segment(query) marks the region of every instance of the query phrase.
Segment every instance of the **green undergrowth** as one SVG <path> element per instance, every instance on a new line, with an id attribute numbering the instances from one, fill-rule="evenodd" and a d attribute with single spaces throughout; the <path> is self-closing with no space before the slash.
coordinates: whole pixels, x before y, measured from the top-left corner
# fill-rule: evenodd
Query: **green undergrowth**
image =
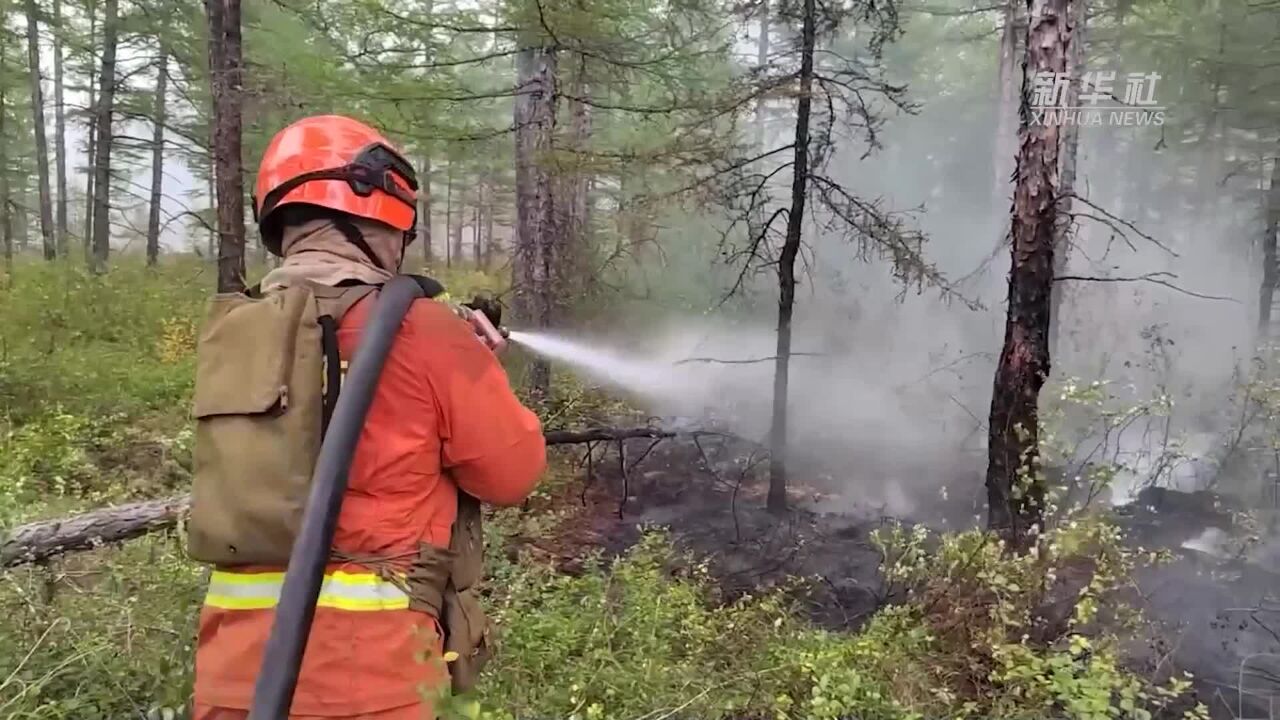
<path id="1" fill-rule="evenodd" d="M 683 555 L 656 529 L 617 562 L 599 556 L 570 576 L 517 549 L 516 537 L 553 537 L 569 509 L 538 501 L 527 510 L 503 510 L 490 520 L 488 602 L 500 625 L 500 649 L 477 697 L 447 699 L 441 707 L 448 716 L 648 720 L 758 718 L 876 720 L 1102 718 L 1144 720 L 1160 713 L 1182 714 L 1185 678 L 1144 678 L 1126 669 L 1122 640 L 1139 632 L 1143 621 L 1121 602 L 1128 578 L 1142 564 L 1160 560 L 1123 548 L 1114 529 L 1098 522 L 1066 523 L 1046 536 L 1033 554 L 1010 556 L 991 536 L 976 532 L 937 537 L 916 529 L 890 528 L 878 535 L 886 576 L 902 601 L 875 614 L 857 633 L 823 630 L 807 622 L 788 587 L 727 602 L 701 559 Z M 156 271 L 126 259 L 101 278 L 61 264 L 23 263 L 0 300 L 0 533 L 18 523 L 116 501 L 185 491 L 189 482 L 191 432 L 188 414 L 196 326 L 213 279 L 210 265 L 171 257 Z M 195 622 L 204 587 L 204 569 L 185 560 L 179 531 L 0 572 L 0 720 L 72 720 L 158 716 L 161 708 L 181 708 L 190 696 Z M 634 410 L 557 372 L 550 397 L 537 403 L 547 428 L 645 422 Z M 539 493 L 550 500 L 576 479 L 582 448 L 553 450 L 551 470 Z M 495 276 L 458 268 L 437 274 L 458 298 L 503 287 Z M 507 362 L 518 389 L 528 359 L 515 352 Z"/>
<path id="2" fill-rule="evenodd" d="M 501 552 L 504 537 L 540 521 L 510 509 L 491 521 L 488 601 L 500 628 L 498 652 L 475 697 L 444 699 L 444 717 L 673 718 L 734 718 L 898 720 L 944 718 L 998 719 L 1204 717 L 1179 706 L 1187 684 L 1183 677 L 1148 679 L 1123 669 L 1119 634 L 1141 618 L 1109 609 L 1132 568 L 1151 560 L 1119 549 L 1113 527 L 1086 523 L 1050 534 L 1038 555 L 1011 557 L 988 535 L 976 532 L 933 538 L 909 529 L 890 529 L 876 538 L 886 557 L 885 571 L 908 599 L 878 612 L 858 633 L 827 631 L 806 622 L 786 587 L 725 603 L 704 562 L 676 551 L 665 533 L 653 531 L 616 563 L 598 558 L 575 576 Z M 203 570 L 185 561 L 177 537 L 157 536 L 128 543 L 123 549 L 69 556 L 44 567 L 13 570 L 0 575 L 0 718 L 117 718 L 182 706 L 190 693 L 195 616 L 203 589 Z M 1076 600 L 1056 629 L 1033 631 L 1046 603 L 1068 594 Z"/>
<path id="3" fill-rule="evenodd" d="M 0 531 L 28 521 L 117 501 L 137 499 L 179 491 L 189 482 L 192 431 L 189 413 L 197 329 L 214 281 L 214 267 L 193 257 L 166 257 L 158 268 L 146 268 L 138 258 L 122 257 L 105 276 L 93 275 L 74 263 L 19 262 L 10 287 L 0 286 Z M 566 376 L 557 376 L 553 396 L 546 404 L 549 422 L 567 426 L 604 413 L 609 400 L 581 388 Z M 437 269 L 411 266 L 406 270 L 434 275 L 444 283 L 454 299 L 467 299 L 478 293 L 502 295 L 501 276 L 463 267 Z M 523 359 L 514 353 L 512 379 L 518 383 L 523 373 Z M 251 279 L 258 279 L 266 268 L 250 268 Z"/>

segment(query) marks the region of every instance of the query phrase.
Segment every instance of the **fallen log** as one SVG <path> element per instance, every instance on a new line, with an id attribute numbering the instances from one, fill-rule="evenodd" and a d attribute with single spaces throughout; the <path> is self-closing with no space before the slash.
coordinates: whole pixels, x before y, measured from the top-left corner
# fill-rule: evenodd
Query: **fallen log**
<path id="1" fill-rule="evenodd" d="M 35 522 L 15 528 L 0 544 L 0 568 L 40 562 L 65 553 L 86 550 L 164 530 L 176 525 L 189 503 L 189 494 L 104 508 L 65 518 Z M 591 428 L 583 430 L 555 430 L 545 432 L 547 445 L 618 441 L 636 438 L 660 439 L 711 434 L 701 430 L 679 431 L 649 426 L 624 428 Z"/>
<path id="2" fill-rule="evenodd" d="M 41 561 L 69 552 L 92 549 L 108 543 L 122 541 L 169 528 L 175 524 L 188 505 L 189 495 L 184 495 L 105 508 L 66 518 L 37 522 L 18 527 L 0 546 L 0 568 Z"/>

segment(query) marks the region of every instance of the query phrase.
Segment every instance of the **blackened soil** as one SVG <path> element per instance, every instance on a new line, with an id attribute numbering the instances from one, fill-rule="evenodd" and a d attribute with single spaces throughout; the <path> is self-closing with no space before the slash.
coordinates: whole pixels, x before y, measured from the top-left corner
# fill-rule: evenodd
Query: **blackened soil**
<path id="1" fill-rule="evenodd" d="M 626 440 L 621 459 L 617 442 L 598 446 L 589 465 L 584 462 L 577 482 L 559 502 L 580 506 L 552 540 L 533 543 L 568 571 L 574 571 L 585 553 L 600 547 L 610 556 L 623 553 L 636 542 L 645 528 L 660 528 L 669 532 L 677 548 L 705 559 L 726 600 L 801 579 L 800 587 L 795 590 L 812 620 L 831 628 L 854 628 L 886 601 L 878 570 L 881 557 L 868 536 L 882 522 L 878 519 L 812 511 L 820 496 L 795 479 L 787 512 L 777 516 L 766 511 L 767 463 L 756 449 L 740 441 L 705 436 L 697 441 L 666 440 L 650 448 L 651 440 Z"/>

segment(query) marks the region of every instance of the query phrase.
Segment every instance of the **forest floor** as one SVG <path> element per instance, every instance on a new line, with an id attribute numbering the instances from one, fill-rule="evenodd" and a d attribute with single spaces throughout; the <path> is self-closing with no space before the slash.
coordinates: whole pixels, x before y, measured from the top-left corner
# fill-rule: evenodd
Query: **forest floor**
<path id="1" fill-rule="evenodd" d="M 566 519 L 553 535 L 523 540 L 519 545 L 531 547 L 567 572 L 577 572 L 585 558 L 602 549 L 608 557 L 620 554 L 640 540 L 645 528 L 662 528 L 670 532 L 677 547 L 706 562 L 726 601 L 803 580 L 803 605 L 810 620 L 834 629 L 855 629 L 890 598 L 878 572 L 883 557 L 870 541 L 870 533 L 889 520 L 848 513 L 817 512 L 811 508 L 820 491 L 801 485 L 790 488 L 791 510 L 782 518 L 766 511 L 767 465 L 753 462 L 750 449 L 732 441 L 692 441 L 676 439 L 660 442 L 647 454 L 648 441 L 629 441 L 624 472 L 615 445 L 593 457 L 589 481 L 585 461 L 576 481 L 565 486 L 549 501 L 567 510 Z"/>
<path id="2" fill-rule="evenodd" d="M 881 574 L 882 555 L 869 538 L 873 530 L 897 521 L 868 510 L 821 511 L 817 508 L 851 507 L 851 503 L 830 503 L 821 489 L 796 482 L 790 490 L 792 509 L 781 518 L 764 510 L 768 466 L 755 462 L 750 444 L 673 439 L 648 448 L 648 441 L 629 441 L 624 471 L 615 444 L 593 454 L 589 480 L 584 453 L 578 476 L 544 501 L 567 512 L 554 534 L 518 539 L 514 546 L 539 554 L 567 573 L 579 572 L 585 559 L 602 550 L 607 558 L 617 556 L 640 540 L 644 528 L 659 527 L 670 533 L 676 547 L 706 562 L 726 601 L 792 584 L 809 620 L 831 629 L 856 630 L 879 609 L 897 599 Z M 1271 599 L 1280 583 L 1280 572 L 1264 547 L 1247 553 L 1228 536 L 1235 524 L 1230 502 L 1214 493 L 1148 489 L 1136 501 L 1113 512 L 1129 546 L 1170 553 L 1169 562 L 1145 570 L 1136 579 L 1133 602 L 1145 610 L 1152 625 L 1130 643 L 1130 662 L 1154 676 L 1186 671 L 1195 675 L 1195 693 L 1217 719 L 1276 718 L 1272 706 L 1280 701 L 1280 604 Z M 966 509 L 952 502 L 934 515 L 961 516 Z"/>

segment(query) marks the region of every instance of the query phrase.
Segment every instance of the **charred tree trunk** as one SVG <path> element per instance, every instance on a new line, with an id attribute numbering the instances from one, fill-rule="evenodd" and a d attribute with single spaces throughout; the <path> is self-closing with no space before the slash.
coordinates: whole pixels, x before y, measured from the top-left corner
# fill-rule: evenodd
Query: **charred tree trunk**
<path id="1" fill-rule="evenodd" d="M 1079 124 L 1074 122 L 1063 127 L 1061 135 L 1061 175 L 1055 234 L 1054 277 L 1064 275 L 1072 247 L 1072 210 L 1077 174 L 1079 142 Z M 1086 40 L 1087 0 L 1074 0 L 1071 9 L 1072 36 L 1069 54 L 1069 64 L 1071 79 L 1064 101 L 1065 107 L 1078 107 L 1086 65 L 1085 46 Z M 1057 357 L 1060 337 L 1064 294 L 1066 289 L 1062 283 L 1054 283 L 1051 292 L 1050 330 L 1049 347 L 1050 357 Z"/>
<path id="2" fill-rule="evenodd" d="M 545 163 L 552 152 L 556 122 L 556 56 L 554 48 L 522 49 L 517 58 L 517 95 L 514 103 L 516 186 L 516 234 L 513 266 L 516 314 L 531 327 L 542 329 L 552 327 L 555 304 L 554 275 L 559 238 L 556 223 L 556 204 L 553 183 Z M 550 389 L 550 365 L 540 357 L 532 362 L 529 379 L 530 386 L 535 395 L 546 399 Z"/>
<path id="3" fill-rule="evenodd" d="M 245 247 L 244 196 L 242 161 L 242 110 L 243 76 L 241 38 L 241 0 L 205 0 L 210 33 L 210 74 L 212 82 L 216 203 L 216 223 L 218 239 L 218 269 L 217 286 L 219 292 L 235 292 L 245 289 Z"/>
<path id="4" fill-rule="evenodd" d="M 1277 266 L 1277 236 L 1280 231 L 1280 151 L 1273 160 L 1265 206 L 1265 222 L 1262 240 L 1263 254 L 1263 273 L 1259 301 L 1258 328 L 1259 346 L 1276 340 L 1272 325 L 1273 321 L 1272 312 L 1275 301 L 1275 291 L 1280 270 Z"/>
<path id="5" fill-rule="evenodd" d="M 432 163 L 429 155 L 424 155 L 422 159 L 419 181 L 420 185 L 419 196 L 418 221 L 423 247 L 423 257 L 425 262 L 429 264 L 433 261 L 432 232 L 432 210 L 431 183 Z"/>
<path id="6" fill-rule="evenodd" d="M 26 0 L 27 40 L 36 158 L 39 205 L 38 211 L 44 258 L 49 261 L 55 258 L 57 245 L 54 235 L 54 229 L 49 171 L 49 158 L 44 109 L 44 100 L 40 64 L 38 11 L 35 0 Z"/>
<path id="7" fill-rule="evenodd" d="M 1019 39 L 1022 33 L 1020 0 L 1007 0 L 1003 21 L 999 48 L 998 95 L 996 130 L 993 146 L 993 204 L 999 208 L 1006 199 L 1015 152 L 1017 139 L 1014 121 L 1018 106 L 1018 93 L 1021 82 L 1020 74 L 1026 71 L 1018 61 Z"/>
<path id="8" fill-rule="evenodd" d="M 771 512 L 784 512 L 787 507 L 787 406 L 793 311 L 796 285 L 795 266 L 800 247 L 806 200 L 809 168 L 809 132 L 816 37 L 816 0 L 804 0 L 799 91 L 795 129 L 791 202 L 784 243 L 779 259 L 779 297 L 775 370 L 770 439 L 770 483 L 767 505 Z"/>
<path id="9" fill-rule="evenodd" d="M 161 47 L 157 72 L 153 116 L 152 165 L 149 211 L 146 251 L 148 266 L 154 266 L 158 263 L 163 174 L 164 129 L 166 120 L 167 58 L 165 50 Z"/>
<path id="10" fill-rule="evenodd" d="M 93 271 L 100 273 L 105 271 L 109 255 L 110 229 L 109 213 L 110 209 L 110 153 L 113 142 L 112 122 L 115 87 L 115 59 L 117 46 L 118 0 L 106 0 L 104 7 L 102 64 L 99 74 L 99 96 L 97 100 L 96 147 L 93 216 Z"/>
<path id="11" fill-rule="evenodd" d="M 55 165 L 56 181 L 55 229 L 57 240 L 57 253 L 66 258 L 69 254 L 67 179 L 66 136 L 64 86 L 63 21 L 61 13 L 61 0 L 53 0 L 52 8 L 54 33 L 53 39 L 55 125 Z"/>
<path id="12" fill-rule="evenodd" d="M 97 96 L 97 81 L 94 65 L 89 62 L 88 89 L 89 98 L 86 121 L 87 151 L 87 162 L 84 223 L 82 240 L 85 264 L 93 268 L 93 256 L 92 249 L 94 204 L 96 195 L 94 186 L 96 177 Z M 86 11 L 89 17 L 89 33 L 88 42 L 90 47 L 96 47 L 97 23 L 97 4 L 91 0 L 86 3 Z"/>
<path id="13" fill-rule="evenodd" d="M 1050 370 L 1049 335 L 1057 211 L 1060 130 L 1055 117 L 1042 124 L 1034 122 L 1030 107 L 1030 85 L 1027 79 L 1039 73 L 1066 73 L 1072 38 L 1069 0 L 1028 0 L 1029 21 L 1020 105 L 1020 139 L 1011 222 L 1011 260 L 1005 340 L 995 375 L 989 426 L 989 463 L 986 479 L 989 507 L 989 527 L 1003 535 L 1015 550 L 1030 546 L 1043 523 L 1044 484 L 1039 474 L 1038 394 Z"/>

